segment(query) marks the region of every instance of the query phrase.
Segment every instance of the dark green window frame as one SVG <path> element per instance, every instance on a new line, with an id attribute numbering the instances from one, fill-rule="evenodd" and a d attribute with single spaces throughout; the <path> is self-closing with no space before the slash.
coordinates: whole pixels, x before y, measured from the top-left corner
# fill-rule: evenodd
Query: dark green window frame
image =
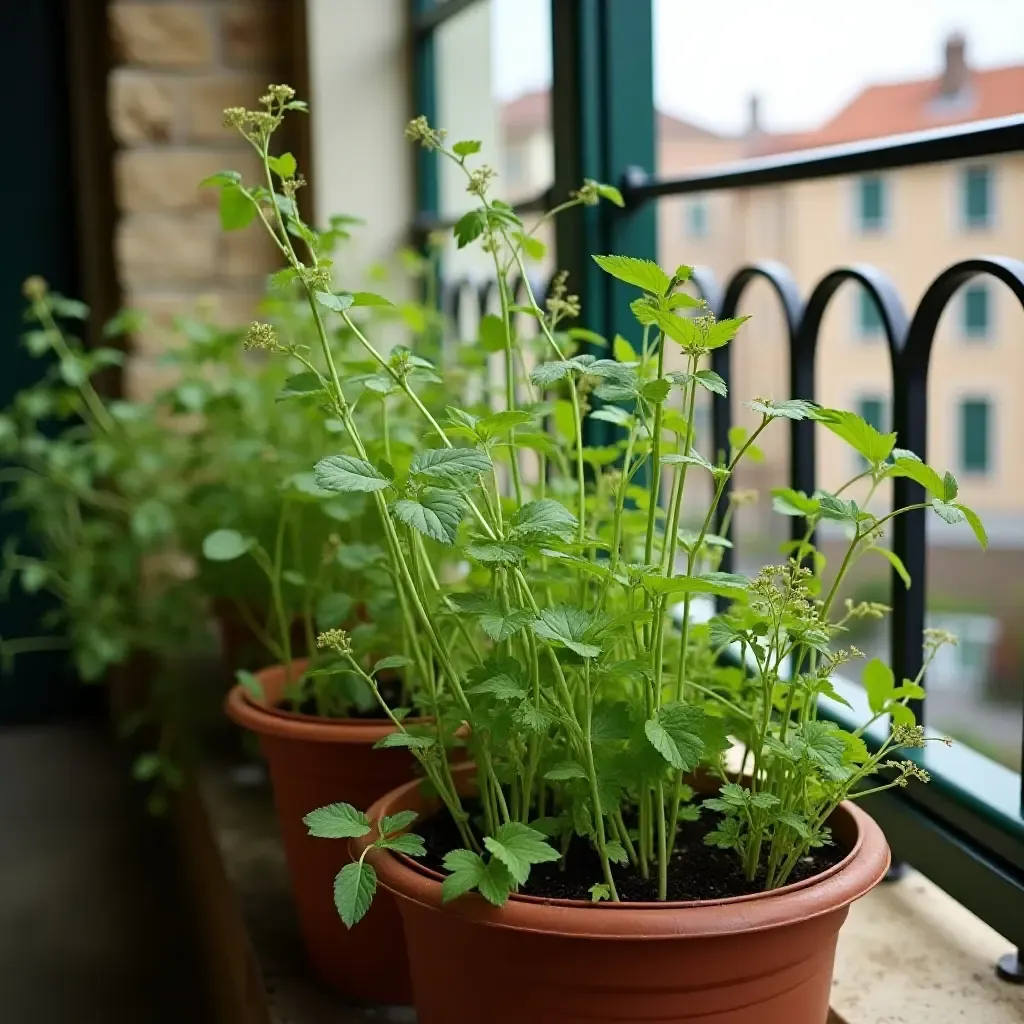
<path id="1" fill-rule="evenodd" d="M 959 454 L 960 466 L 963 472 L 974 474 L 987 474 L 991 472 L 992 462 L 993 406 L 991 400 L 983 396 L 961 399 L 958 418 L 959 438 Z"/>
<path id="2" fill-rule="evenodd" d="M 992 224 L 993 190 L 993 178 L 992 169 L 985 164 L 963 168 L 960 179 L 961 197 L 961 214 L 964 227 L 970 230 L 988 229 Z"/>
<path id="3" fill-rule="evenodd" d="M 964 287 L 962 302 L 962 327 L 965 337 L 972 339 L 984 339 L 990 337 L 992 316 L 992 294 L 987 284 L 983 282 L 975 282 Z"/>
<path id="4" fill-rule="evenodd" d="M 863 233 L 876 233 L 884 230 L 888 222 L 888 183 L 882 175 L 873 174 L 863 176 L 858 179 L 856 192 L 857 202 L 857 227 Z"/>
<path id="5" fill-rule="evenodd" d="M 857 308 L 857 332 L 861 337 L 870 339 L 879 337 L 883 334 L 884 326 L 881 311 L 873 295 L 862 287 L 858 292 Z"/>

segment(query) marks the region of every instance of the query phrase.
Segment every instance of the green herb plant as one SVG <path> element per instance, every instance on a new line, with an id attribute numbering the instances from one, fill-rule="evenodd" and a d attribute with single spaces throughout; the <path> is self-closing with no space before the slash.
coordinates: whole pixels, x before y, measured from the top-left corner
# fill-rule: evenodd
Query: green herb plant
<path id="1" fill-rule="evenodd" d="M 712 569 L 725 538 L 711 533 L 728 481 L 761 434 L 778 421 L 810 419 L 841 437 L 865 458 L 872 491 L 892 476 L 911 476 L 928 490 L 927 506 L 947 520 L 967 519 L 984 543 L 982 524 L 957 498 L 957 486 L 853 414 L 821 408 L 807 401 L 752 401 L 760 422 L 712 460 L 697 453 L 694 409 L 699 388 L 723 394 L 728 384 L 704 365 L 710 351 L 733 340 L 745 318 L 718 321 L 684 289 L 691 271 L 623 256 L 595 256 L 601 269 L 636 289 L 637 338 L 613 340 L 613 359 L 587 351 L 606 340 L 564 325 L 581 312 L 560 276 L 542 303 L 532 291 L 524 262 L 537 241 L 512 208 L 491 196 L 493 170 L 472 164 L 479 142 L 447 142 L 421 117 L 409 125 L 408 136 L 461 169 L 479 205 L 453 228 L 458 246 L 478 244 L 492 263 L 498 290 L 505 373 L 501 408 L 485 413 L 453 406 L 438 418 L 421 401 L 413 370 L 423 364 L 413 352 L 383 353 L 356 323 L 357 296 L 336 290 L 318 257 L 317 240 L 292 206 L 294 163 L 270 156 L 272 134 L 295 103 L 291 88 L 271 86 L 260 111 L 229 110 L 226 117 L 251 142 L 265 165 L 266 180 L 254 189 L 234 179 L 224 184 L 251 203 L 303 287 L 320 336 L 323 370 L 307 361 L 341 426 L 335 451 L 315 464 L 315 480 L 326 492 L 370 494 L 410 640 L 409 654 L 435 724 L 414 732 L 381 700 L 396 729 L 387 745 L 409 747 L 458 830 L 463 844 L 445 857 L 447 900 L 474 889 L 497 906 L 530 881 L 532 865 L 563 860 L 572 843 L 591 844 L 600 866 L 590 893 L 595 900 L 619 900 L 617 880 L 627 873 L 648 880 L 652 897 L 668 899 L 670 861 L 681 821 L 714 814 L 706 841 L 735 851 L 752 883 L 768 888 L 783 885 L 810 848 L 829 842 L 828 815 L 876 772 L 886 773 L 870 792 L 926 777 L 915 762 L 895 755 L 926 742 L 909 706 L 922 692 L 919 679 L 897 683 L 883 664 L 869 663 L 866 680 L 874 712 L 894 719 L 892 737 L 872 754 L 860 735 L 818 717 L 819 697 L 833 695 L 829 677 L 857 653 L 838 646 L 851 620 L 882 613 L 878 606 L 835 606 L 842 582 L 861 553 L 882 547 L 886 524 L 907 509 L 879 516 L 839 492 L 776 493 L 776 507 L 806 521 L 805 538 L 753 579 Z M 417 411 L 433 442 L 401 468 L 369 451 L 330 349 L 326 321 L 339 316 L 406 405 Z M 365 913 L 377 882 L 364 855 L 339 874 L 335 895 L 343 921 L 351 925 Z M 311 834 L 334 837 L 365 835 L 373 826 L 360 812 L 341 803 L 307 817 Z M 829 586 L 812 538 L 823 521 L 839 522 L 849 533 L 849 549 Z M 323 632 L 318 641 L 380 693 L 344 629 Z M 454 743 L 466 743 L 476 769 L 473 787 L 456 786 L 444 751 Z M 443 545 L 468 567 L 463 574 L 443 579 L 430 571 L 429 545 Z M 614 189 L 588 181 L 557 210 L 621 198 Z M 687 480 L 709 473 L 715 491 L 706 508 L 689 508 Z M 546 358 L 525 372 L 536 352 L 515 328 L 515 316 L 531 317 Z M 588 445 L 588 424 L 597 421 L 620 429 L 610 445 Z M 680 346 L 686 368 L 666 373 L 664 356 L 669 345 Z M 404 828 L 407 818 L 377 826 L 387 845 Z M 725 754 L 734 746 L 744 754 L 745 774 L 728 768 Z M 710 597 L 729 603 L 722 615 L 700 615 Z M 524 279 L 524 300 L 510 301 L 512 275 Z M 747 672 L 721 663 L 733 652 Z M 556 428 L 535 440 L 545 418 Z M 527 472 L 540 453 L 542 472 Z"/>

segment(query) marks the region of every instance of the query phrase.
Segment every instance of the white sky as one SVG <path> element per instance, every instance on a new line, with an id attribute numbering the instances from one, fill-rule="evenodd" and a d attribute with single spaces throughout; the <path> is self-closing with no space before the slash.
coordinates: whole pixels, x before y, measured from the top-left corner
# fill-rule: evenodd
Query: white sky
<path id="1" fill-rule="evenodd" d="M 1024 62 L 1024 0 L 703 0 L 655 0 L 655 96 L 661 109 L 719 130 L 739 130 L 746 123 L 748 96 L 760 94 L 763 126 L 775 131 L 802 130 L 824 123 L 866 84 L 924 77 L 939 72 L 946 36 L 957 29 L 966 35 L 968 61 L 978 69 Z M 498 98 L 507 99 L 550 84 L 549 0 L 492 0 L 493 85 Z"/>

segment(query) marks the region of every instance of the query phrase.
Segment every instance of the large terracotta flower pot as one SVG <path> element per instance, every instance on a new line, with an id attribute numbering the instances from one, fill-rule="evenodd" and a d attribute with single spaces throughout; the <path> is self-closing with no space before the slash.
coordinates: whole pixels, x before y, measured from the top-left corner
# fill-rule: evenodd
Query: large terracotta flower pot
<path id="1" fill-rule="evenodd" d="M 283 711 L 276 707 L 290 678 L 298 678 L 306 662 L 293 662 L 290 677 L 284 666 L 274 666 L 257 673 L 265 700 L 259 700 L 237 685 L 226 698 L 226 713 L 237 723 L 257 734 L 268 766 L 285 853 L 302 934 L 313 971 L 322 982 L 350 998 L 388 1004 L 410 1003 L 411 991 L 401 922 L 395 903 L 385 892 L 355 931 L 349 931 L 340 920 L 332 898 L 334 877 L 349 859 L 345 843 L 309 836 L 302 819 L 310 810 L 341 800 L 363 810 L 388 791 L 414 778 L 414 760 L 407 750 L 397 748 L 373 749 L 373 745 L 394 728 L 386 720 L 326 719 Z"/>
<path id="2" fill-rule="evenodd" d="M 503 909 L 494 908 L 475 893 L 442 905 L 441 876 L 404 856 L 376 850 L 368 854 L 382 886 L 396 896 L 404 924 L 419 1024 L 604 1024 L 826 1024 L 836 941 L 850 904 L 880 882 L 889 864 L 889 850 L 879 827 L 859 808 L 847 802 L 830 821 L 838 840 L 852 850 L 842 862 L 812 878 L 768 893 L 705 902 L 609 904 L 513 896 Z M 415 781 L 387 793 L 369 812 L 373 819 L 407 808 L 428 813 L 432 809 Z M 357 855 L 366 840 L 352 843 Z"/>

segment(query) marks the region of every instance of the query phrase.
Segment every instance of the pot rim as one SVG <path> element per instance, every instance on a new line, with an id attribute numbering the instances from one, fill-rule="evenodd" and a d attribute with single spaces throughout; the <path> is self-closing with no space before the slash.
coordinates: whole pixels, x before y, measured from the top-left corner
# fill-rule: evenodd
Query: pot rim
<path id="1" fill-rule="evenodd" d="M 224 701 L 225 712 L 235 723 L 257 734 L 311 742 L 372 744 L 394 732 L 394 724 L 385 720 L 347 718 L 329 719 L 280 709 L 267 697 L 261 701 L 237 683 L 231 688 Z M 269 666 L 255 673 L 266 694 L 280 694 L 292 673 L 301 674 L 310 659 L 294 659 L 289 666 L 278 664 Z M 424 718 L 409 718 L 410 722 L 423 723 Z"/>
<path id="2" fill-rule="evenodd" d="M 405 855 L 372 848 L 368 854 L 382 885 L 399 898 L 439 912 L 457 915 L 480 925 L 572 938 L 632 941 L 699 938 L 762 931 L 802 922 L 841 910 L 879 884 L 889 867 L 890 853 L 882 830 L 870 816 L 851 801 L 844 801 L 834 813 L 844 815 L 857 836 L 849 853 L 839 863 L 818 874 L 772 891 L 703 901 L 598 903 L 513 894 L 503 908 L 494 907 L 475 892 L 443 905 L 441 898 L 442 875 Z M 384 814 L 411 807 L 421 811 L 422 791 L 417 779 L 387 793 L 366 812 L 374 822 Z M 372 842 L 375 832 L 349 844 L 357 854 Z"/>

